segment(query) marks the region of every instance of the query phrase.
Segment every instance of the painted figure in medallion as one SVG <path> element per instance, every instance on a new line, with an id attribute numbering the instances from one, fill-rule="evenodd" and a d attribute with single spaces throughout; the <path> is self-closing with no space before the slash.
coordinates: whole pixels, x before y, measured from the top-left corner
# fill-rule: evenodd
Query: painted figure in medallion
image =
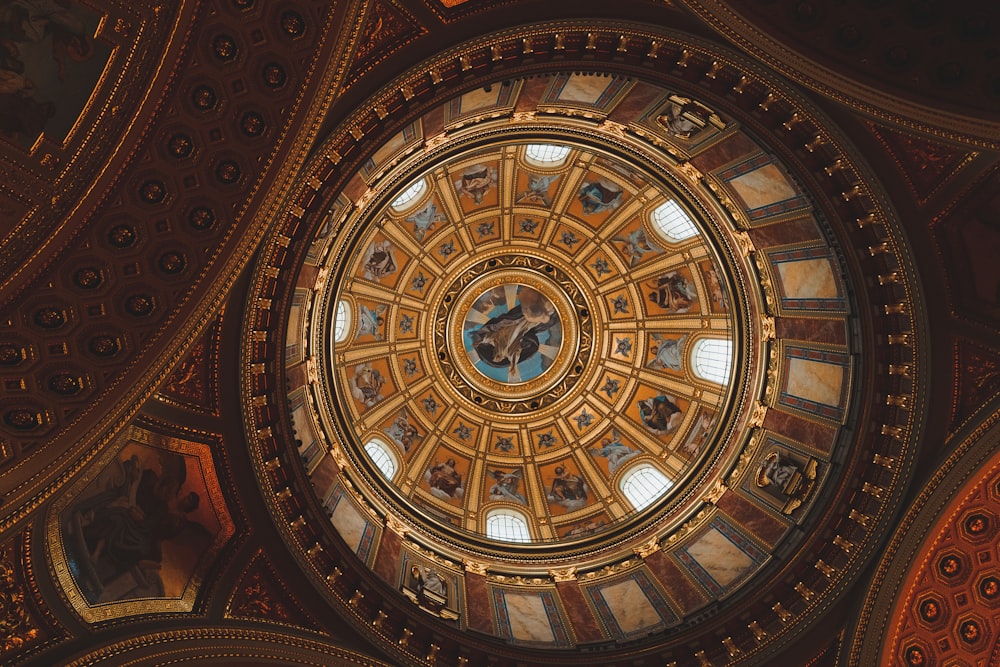
<path id="1" fill-rule="evenodd" d="M 549 192 L 550 185 L 558 179 L 560 175 L 540 175 L 530 174 L 528 180 L 528 190 L 518 193 L 515 199 L 515 203 L 522 204 L 539 204 L 546 207 L 551 206 L 552 202 Z"/>
<path id="2" fill-rule="evenodd" d="M 483 165 L 475 165 L 464 170 L 460 179 L 455 181 L 455 186 L 458 193 L 472 198 L 475 204 L 481 204 L 484 197 L 496 183 L 497 173 L 495 168 Z"/>
<path id="3" fill-rule="evenodd" d="M 480 297 L 467 314 L 464 326 L 464 339 L 467 352 L 481 372 L 494 379 L 513 383 L 535 378 L 549 367 L 561 341 L 561 325 L 554 305 L 545 295 L 526 285 L 506 285 L 490 291 Z"/>
<path id="4" fill-rule="evenodd" d="M 425 480 L 430 487 L 431 493 L 437 497 L 445 499 L 463 498 L 464 492 L 461 476 L 456 468 L 457 463 L 454 458 L 449 457 L 445 462 L 436 462 L 425 472 Z"/>
<path id="5" fill-rule="evenodd" d="M 435 203 L 431 200 L 422 208 L 407 217 L 406 220 L 414 224 L 414 236 L 418 242 L 422 242 L 429 231 L 431 231 L 436 223 L 447 221 L 445 215 L 439 211 Z"/>
<path id="6" fill-rule="evenodd" d="M 622 255 L 627 259 L 630 267 L 634 267 L 641 261 L 643 256 L 648 254 L 652 255 L 660 252 L 663 250 L 650 241 L 644 229 L 641 226 L 625 234 L 619 234 L 613 237 L 612 241 L 619 244 Z"/>
<path id="7" fill-rule="evenodd" d="M 404 407 L 397 415 L 390 425 L 383 430 L 388 436 L 404 453 L 408 453 L 414 444 L 418 443 L 423 437 L 416 426 L 410 423 L 409 412 Z"/>
<path id="8" fill-rule="evenodd" d="M 603 439 L 600 444 L 600 448 L 591 448 L 590 453 L 596 457 L 602 457 L 607 460 L 609 473 L 612 476 L 620 466 L 642 453 L 641 451 L 627 446 L 622 442 L 621 435 L 616 429 L 612 429 L 611 434 Z"/>
<path id="9" fill-rule="evenodd" d="M 368 409 L 383 399 L 382 389 L 385 383 L 385 379 L 379 370 L 373 367 L 371 363 L 366 362 L 355 366 L 354 373 L 349 382 L 352 396 Z"/>
<path id="10" fill-rule="evenodd" d="M 676 270 L 658 277 L 655 281 L 647 281 L 646 285 L 650 290 L 648 297 L 650 302 L 663 309 L 673 313 L 687 313 L 697 298 L 697 291 L 693 282 Z"/>
<path id="11" fill-rule="evenodd" d="M 642 423 L 652 432 L 658 434 L 666 434 L 676 429 L 683 416 L 682 410 L 673 400 L 670 396 L 661 394 L 650 398 L 638 401 L 638 406 Z"/>
<path id="12" fill-rule="evenodd" d="M 490 475 L 494 481 L 489 488 L 488 495 L 490 500 L 505 500 L 515 502 L 521 504 L 526 504 L 525 497 L 520 493 L 519 488 L 523 473 L 522 469 L 518 468 L 508 472 L 497 469 L 490 470 Z"/>
<path id="13" fill-rule="evenodd" d="M 658 370 L 665 370 L 682 371 L 682 356 L 684 344 L 687 338 L 687 334 L 677 338 L 668 338 L 660 333 L 655 333 L 651 335 L 653 342 L 651 349 L 653 357 L 648 363 L 646 367 Z"/>
<path id="14" fill-rule="evenodd" d="M 385 277 L 396 272 L 397 266 L 392 245 L 387 239 L 380 242 L 373 242 L 369 247 L 365 255 L 363 266 L 365 279 L 380 281 Z"/>
<path id="15" fill-rule="evenodd" d="M 620 186 L 603 178 L 592 181 L 587 181 L 580 189 L 577 196 L 581 202 L 584 213 L 588 215 L 595 214 L 615 209 L 621 202 L 623 192 Z"/>

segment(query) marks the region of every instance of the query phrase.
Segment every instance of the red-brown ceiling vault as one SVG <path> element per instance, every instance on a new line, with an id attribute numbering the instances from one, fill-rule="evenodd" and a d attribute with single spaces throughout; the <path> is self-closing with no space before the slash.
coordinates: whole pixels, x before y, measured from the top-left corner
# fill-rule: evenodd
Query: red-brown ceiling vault
<path id="1" fill-rule="evenodd" d="M 998 660 L 996 430 L 1000 384 L 1000 212 L 994 7 L 946 14 L 933 4 L 765 2 L 729 7 L 713 2 L 294 2 L 228 0 L 140 5 L 0 0 L 0 573 L 0 663 L 15 665 L 200 663 L 473 665 L 992 664 Z"/>

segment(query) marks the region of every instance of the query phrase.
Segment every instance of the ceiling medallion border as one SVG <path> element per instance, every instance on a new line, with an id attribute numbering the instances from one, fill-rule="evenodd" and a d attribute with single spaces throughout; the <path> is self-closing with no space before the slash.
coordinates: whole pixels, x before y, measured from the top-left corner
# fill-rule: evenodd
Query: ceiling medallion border
<path id="1" fill-rule="evenodd" d="M 566 272 L 548 260 L 526 254 L 508 255 L 502 251 L 459 272 L 458 278 L 441 299 L 433 325 L 433 343 L 439 365 L 451 382 L 451 387 L 478 408 L 512 416 L 543 411 L 567 396 L 587 368 L 593 348 L 593 338 L 591 308 L 582 291 Z M 474 307 L 473 301 L 482 297 L 482 291 L 505 286 L 512 283 L 527 285 L 539 292 L 553 304 L 564 331 L 560 350 L 552 365 L 535 380 L 515 383 L 492 380 L 480 374 L 469 360 L 463 341 L 462 317 Z"/>
<path id="2" fill-rule="evenodd" d="M 823 115 L 789 93 L 761 87 L 758 79 L 770 79 L 741 65 L 738 56 L 716 60 L 686 40 L 670 46 L 673 65 L 683 61 L 712 72 L 712 81 L 722 77 L 735 84 L 736 96 L 752 92 L 770 126 L 790 144 L 805 135 L 813 178 L 829 196 L 842 191 L 847 210 L 839 218 L 857 212 L 857 230 L 840 232 L 852 241 L 845 247 L 854 249 L 852 268 L 860 256 L 879 276 L 878 284 L 866 297 L 884 306 L 886 322 L 897 337 L 908 333 L 905 342 L 878 341 L 867 350 L 873 357 L 867 376 L 880 375 L 879 384 L 887 390 L 886 406 L 868 405 L 864 413 L 884 423 L 875 433 L 857 434 L 864 444 L 850 463 L 860 469 L 855 479 L 860 488 L 850 499 L 840 490 L 840 507 L 853 506 L 853 511 L 822 531 L 831 541 L 814 537 L 812 553 L 817 561 L 791 563 L 782 569 L 780 584 L 773 589 L 773 605 L 760 601 L 751 613 L 753 635 L 737 637 L 736 653 L 715 638 L 692 642 L 690 634 L 642 651 L 672 658 L 678 653 L 723 658 L 724 651 L 741 660 L 760 660 L 773 651 L 775 639 L 807 625 L 833 602 L 825 593 L 853 577 L 870 554 L 868 546 L 887 528 L 880 519 L 897 501 L 913 455 L 911 444 L 922 428 L 924 388 L 918 379 L 926 333 L 915 318 L 922 310 L 918 288 L 910 282 L 911 266 L 898 226 L 884 197 L 863 179 L 864 169 L 845 153 L 843 139 L 821 128 L 814 119 Z M 284 329 L 248 324 L 247 339 L 256 341 L 246 358 L 244 370 L 244 402 L 251 443 L 266 499 L 278 517 L 287 517 L 289 537 L 304 549 L 296 557 L 331 583 L 330 593 L 357 627 L 369 627 L 372 608 L 356 602 L 364 597 L 358 585 L 381 600 L 386 615 L 403 613 L 403 623 L 425 623 L 375 593 L 363 572 L 346 572 L 336 564 L 349 556 L 323 539 L 309 523 L 321 520 L 289 493 L 287 485 L 299 474 L 293 466 L 284 469 L 277 437 L 283 429 L 267 412 L 254 408 L 254 377 L 266 376 L 267 339 Z M 290 231 L 298 228 L 327 179 L 336 180 L 337 165 L 354 150 L 348 121 L 342 134 L 333 136 L 312 164 L 317 186 L 298 192 L 300 213 L 286 216 Z M 268 247 L 254 277 L 255 288 L 268 300 L 277 293 L 274 280 L 291 260 L 286 244 Z M 421 651 L 382 631 L 379 622 L 372 637 L 411 664 L 424 664 Z M 678 36 L 648 33 L 656 44 L 657 57 L 666 57 L 663 46 Z M 591 23 L 585 41 L 618 40 Z M 901 345 L 890 358 L 895 360 L 881 371 L 875 368 L 875 359 L 884 359 L 889 345 Z M 466 45 L 468 62 L 479 48 L 490 54 L 488 42 Z M 547 26 L 547 44 L 560 39 L 561 26 Z M 467 637 L 433 626 L 454 641 L 468 641 Z M 870 465 L 859 460 L 860 451 L 876 452 Z M 516 649 L 495 648 L 498 655 L 518 656 Z M 517 33 L 505 33 L 503 38 L 519 44 Z M 399 89 L 402 99 L 414 90 Z M 704 624 L 710 634 L 716 623 Z M 464 59 L 453 54 L 458 66 Z"/>

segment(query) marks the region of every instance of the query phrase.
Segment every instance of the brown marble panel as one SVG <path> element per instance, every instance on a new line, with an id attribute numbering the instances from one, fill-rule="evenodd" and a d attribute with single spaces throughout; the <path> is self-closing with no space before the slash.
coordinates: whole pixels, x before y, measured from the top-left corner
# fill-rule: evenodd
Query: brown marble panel
<path id="1" fill-rule="evenodd" d="M 313 489 L 322 499 L 333 484 L 339 474 L 339 468 L 331 456 L 325 456 L 314 470 L 310 477 L 310 481 Z"/>
<path id="2" fill-rule="evenodd" d="M 445 119 L 445 107 L 442 105 L 431 110 L 421 118 L 421 125 L 424 138 L 436 136 L 444 131 Z"/>
<path id="3" fill-rule="evenodd" d="M 751 503 L 744 497 L 730 490 L 723 495 L 717 503 L 718 507 L 737 522 L 766 543 L 772 546 L 787 532 L 789 526 Z"/>
<path id="4" fill-rule="evenodd" d="M 786 436 L 810 446 L 820 451 L 829 453 L 831 451 L 836 431 L 835 429 L 794 415 L 772 407 L 767 413 L 763 426 L 772 431 Z"/>
<path id="5" fill-rule="evenodd" d="M 805 216 L 782 222 L 763 226 L 750 229 L 748 233 L 758 248 L 764 249 L 808 241 L 822 241 L 822 235 L 813 218 L 809 216 Z"/>
<path id="6" fill-rule="evenodd" d="M 542 99 L 551 77 L 547 76 L 531 77 L 524 81 L 515 106 L 515 110 L 519 112 L 524 111 L 535 111 L 539 103 Z"/>
<path id="7" fill-rule="evenodd" d="M 469 628 L 488 634 L 494 633 L 491 609 L 490 592 L 484 576 L 467 571 L 465 575 L 466 602 L 468 615 L 467 622 Z"/>
<path id="8" fill-rule="evenodd" d="M 711 172 L 717 168 L 730 163 L 740 158 L 759 151 L 760 147 L 742 133 L 735 133 L 725 140 L 704 151 L 692 160 L 694 165 L 703 172 Z"/>
<path id="9" fill-rule="evenodd" d="M 701 592 L 670 558 L 663 551 L 656 551 L 645 558 L 646 565 L 650 572 L 655 575 L 665 590 L 669 591 L 672 598 L 681 608 L 683 614 L 688 614 L 704 605 L 708 601 Z"/>
<path id="10" fill-rule="evenodd" d="M 636 84 L 609 115 L 610 120 L 627 123 L 635 119 L 658 98 L 663 95 L 663 89 L 639 82 Z"/>
<path id="11" fill-rule="evenodd" d="M 606 639 L 586 602 L 582 591 L 577 581 L 556 582 L 557 590 L 562 600 L 564 608 L 574 629 L 577 640 L 582 643 Z"/>
<path id="12" fill-rule="evenodd" d="M 381 541 L 379 545 L 374 568 L 375 574 L 394 587 L 398 585 L 398 573 L 402 540 L 399 535 L 391 530 L 386 529 L 383 532 Z"/>
<path id="13" fill-rule="evenodd" d="M 780 338 L 786 338 L 805 341 L 845 345 L 847 336 L 845 325 L 842 320 L 830 320 L 826 319 L 778 317 L 775 321 L 776 336 Z"/>

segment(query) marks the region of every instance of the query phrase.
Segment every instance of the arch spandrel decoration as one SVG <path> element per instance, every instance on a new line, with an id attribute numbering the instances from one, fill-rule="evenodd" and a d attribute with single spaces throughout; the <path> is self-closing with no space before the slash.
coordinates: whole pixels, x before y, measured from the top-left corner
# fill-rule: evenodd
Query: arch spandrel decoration
<path id="1" fill-rule="evenodd" d="M 855 280 L 854 260 L 837 243 L 858 231 L 831 231 L 827 222 L 844 205 L 817 198 L 816 178 L 754 119 L 742 113 L 731 96 L 748 92 L 763 100 L 762 87 L 752 80 L 737 93 L 714 89 L 695 100 L 714 119 L 696 130 L 668 122 L 678 91 L 672 84 L 630 124 L 604 120 L 609 109 L 627 100 L 631 85 L 602 93 L 588 80 L 561 104 L 558 84 L 545 85 L 545 116 L 526 110 L 513 115 L 510 96 L 498 101 L 494 119 L 486 112 L 427 142 L 424 153 L 385 167 L 384 173 L 340 218 L 338 235 L 325 238 L 311 252 L 328 270 L 315 285 L 324 291 L 314 314 L 349 290 L 373 326 L 363 337 L 335 347 L 320 334 L 324 315 L 313 315 L 313 358 L 303 377 L 309 378 L 318 423 L 330 448 L 313 479 L 337 479 L 404 544 L 377 554 L 379 577 L 394 591 L 404 584 L 401 555 L 415 550 L 449 572 L 463 572 L 457 618 L 446 622 L 419 598 L 411 613 L 393 610 L 406 623 L 425 623 L 458 642 L 468 627 L 507 640 L 511 656 L 522 643 L 558 652 L 583 641 L 614 641 L 677 625 L 738 589 L 770 583 L 780 602 L 754 611 L 761 633 L 733 639 L 739 651 L 764 657 L 776 638 L 803 628 L 823 607 L 827 588 L 852 576 L 869 537 L 838 523 L 836 543 L 816 542 L 814 505 L 848 502 L 841 485 L 847 468 L 862 476 L 866 467 L 851 452 L 860 442 L 815 408 L 829 408 L 850 419 L 859 409 L 851 401 L 870 395 L 854 378 L 875 373 L 870 360 L 858 360 L 850 319 L 872 312 L 868 300 L 886 296 L 857 292 L 864 305 L 810 315 L 829 321 L 819 347 L 833 355 L 818 359 L 808 353 L 815 329 L 807 318 L 789 314 L 776 323 L 778 299 L 804 297 L 805 281 L 778 282 L 781 268 L 768 264 L 767 249 L 807 238 L 830 249 L 830 262 L 848 262 L 844 280 Z M 440 355 L 466 354 L 469 375 L 488 352 L 445 341 L 443 349 L 423 345 L 451 276 L 476 264 L 467 254 L 502 257 L 504 241 L 564 272 L 584 287 L 594 325 L 594 352 L 563 399 L 532 408 L 533 383 L 559 364 L 512 375 L 510 350 L 539 355 L 532 345 L 509 348 L 493 362 L 508 362 L 507 375 L 491 380 L 524 389 L 525 413 L 505 414 L 502 425 L 483 417 L 476 402 L 441 380 Z M 690 344 L 681 337 L 715 325 L 735 340 L 734 388 L 729 392 L 694 386 L 672 368 L 668 351 L 653 369 L 651 351 Z M 591 454 L 607 441 L 657 458 L 678 482 L 656 511 L 630 515 L 613 492 L 611 458 Z M 633 176 L 648 170 L 695 213 L 708 239 L 684 245 L 675 263 L 651 257 L 640 237 L 650 237 L 648 180 Z M 504 483 L 494 503 L 524 504 L 544 540 L 502 552 L 483 537 L 476 522 L 493 485 Z M 368 625 L 370 613 L 354 605 L 330 526 L 308 520 L 298 526 L 316 546 L 303 555 L 355 623 Z M 356 454 L 354 428 L 382 431 L 410 432 L 400 488 L 386 488 Z M 516 145 L 539 138 L 572 144 L 576 150 L 556 179 L 530 180 Z M 559 309 L 554 296 L 522 274 L 508 278 L 515 290 L 501 290 L 481 327 L 520 307 L 521 286 L 548 322 Z M 427 174 L 434 186 L 422 215 L 399 226 L 379 212 L 418 174 Z M 701 655 L 724 661 L 729 648 L 691 628 L 644 650 L 671 659 L 703 646 Z M 597 632 L 573 621 L 556 583 L 576 579 L 588 592 Z M 887 422 L 875 446 L 905 459 L 912 425 L 905 413 Z M 787 92 L 773 90 L 762 114 L 793 106 L 805 132 L 816 129 L 813 113 Z M 658 36 L 657 56 L 701 64 L 703 47 Z M 399 251 L 393 274 L 366 270 L 365 251 L 388 240 Z M 783 572 L 768 566 L 775 548 L 790 554 L 808 543 L 824 564 L 794 560 Z M 640 590 L 649 607 L 629 628 L 622 602 Z M 896 231 L 870 192 L 859 190 L 857 203 L 875 207 L 880 235 Z M 863 494 L 884 504 L 898 496 L 898 487 L 866 481 Z M 903 251 L 891 240 L 885 246 L 898 280 L 909 289 Z M 644 327 L 656 324 L 660 341 L 645 334 L 618 345 L 638 319 L 633 306 L 640 305 Z M 513 603 L 545 634 L 501 621 Z M 663 562 L 670 562 L 673 584 L 688 592 L 664 597 Z M 657 169 L 641 156 L 651 145 L 671 156 Z M 657 279 L 673 271 L 672 281 L 693 283 L 695 299 Z M 715 70 L 739 82 L 740 70 L 731 54 Z M 637 285 L 654 278 L 667 294 L 654 301 Z M 405 294 L 422 270 L 429 298 Z M 276 442 L 261 442 L 261 461 L 283 456 Z M 650 431 L 642 414 L 665 420 L 662 434 Z M 313 168 L 320 181 L 336 179 L 320 159 Z M 572 505 L 581 487 L 599 506 Z M 327 144 L 341 159 L 347 150 L 334 135 Z M 414 381 L 403 381 L 410 357 L 418 364 Z M 267 482 L 298 472 L 271 467 Z M 439 406 L 434 420 L 420 414 L 425 404 Z M 843 149 L 834 135 L 825 135 L 827 148 Z M 862 502 L 861 510 L 875 516 L 884 510 Z M 717 627 L 710 612 L 698 627 Z M 630 398 L 616 402 L 614 384 Z M 469 298 L 473 305 L 495 285 Z M 725 554 L 725 568 L 710 555 Z M 920 389 L 892 386 L 898 394 Z"/>

